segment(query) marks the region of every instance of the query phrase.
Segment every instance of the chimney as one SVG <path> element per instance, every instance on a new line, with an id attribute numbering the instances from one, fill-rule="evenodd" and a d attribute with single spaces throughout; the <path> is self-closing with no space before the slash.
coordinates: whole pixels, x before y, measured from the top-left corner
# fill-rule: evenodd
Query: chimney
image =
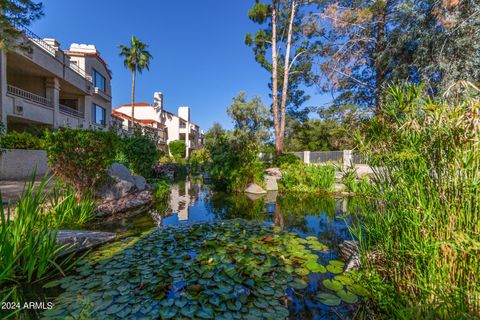
<path id="1" fill-rule="evenodd" d="M 159 109 L 162 110 L 163 110 L 163 93 L 161 92 L 155 92 L 154 95 L 154 107 Z"/>
<path id="2" fill-rule="evenodd" d="M 189 122 L 190 122 L 190 108 L 187 106 L 180 106 L 178 109 L 178 116 L 183 119 Z"/>

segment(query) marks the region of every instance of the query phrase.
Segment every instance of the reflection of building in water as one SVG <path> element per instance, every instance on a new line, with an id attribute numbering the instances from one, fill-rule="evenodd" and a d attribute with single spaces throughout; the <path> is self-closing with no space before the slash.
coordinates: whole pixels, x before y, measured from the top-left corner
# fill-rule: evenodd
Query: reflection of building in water
<path id="1" fill-rule="evenodd" d="M 185 181 L 184 183 L 180 183 L 172 185 L 170 189 L 169 207 L 173 213 L 177 213 L 178 220 L 183 221 L 189 219 L 189 206 L 190 206 L 197 202 L 198 198 L 197 192 L 195 192 L 195 187 L 199 187 L 196 184 L 190 181 Z"/>

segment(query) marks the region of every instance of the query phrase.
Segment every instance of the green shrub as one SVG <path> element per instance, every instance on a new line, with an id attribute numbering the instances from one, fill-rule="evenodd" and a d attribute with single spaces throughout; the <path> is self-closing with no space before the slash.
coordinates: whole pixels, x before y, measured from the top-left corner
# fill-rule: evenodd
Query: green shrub
<path id="1" fill-rule="evenodd" d="M 55 176 L 74 188 L 78 199 L 88 194 L 106 175 L 105 170 L 113 163 L 118 147 L 118 138 L 115 133 L 111 132 L 66 129 L 60 131 L 48 132 L 46 135 L 47 154 L 49 166 Z"/>
<path id="2" fill-rule="evenodd" d="M 157 147 L 154 141 L 149 137 L 139 134 L 135 134 L 121 139 L 120 150 L 117 160 L 125 165 L 134 173 L 148 178 L 152 176 L 154 165 L 159 159 L 162 153 Z"/>
<path id="3" fill-rule="evenodd" d="M 335 181 L 335 166 L 331 165 L 309 165 L 302 162 L 295 162 L 297 163 L 287 164 L 282 166 L 281 169 L 283 177 L 280 183 L 280 187 L 284 190 L 304 192 L 331 192 Z"/>
<path id="4" fill-rule="evenodd" d="M 31 134 L 27 132 L 19 132 L 13 131 L 3 135 L 0 133 L 0 148 L 7 149 L 22 149 L 41 150 L 45 149 L 45 144 L 44 140 Z"/>
<path id="5" fill-rule="evenodd" d="M 170 152 L 176 161 L 179 161 L 185 158 L 186 156 L 186 145 L 184 141 L 182 140 L 178 140 L 174 141 L 171 141 L 169 144 L 169 148 Z"/>
<path id="6" fill-rule="evenodd" d="M 209 157 L 208 153 L 206 149 L 202 149 L 200 150 L 194 150 L 191 154 L 188 160 L 188 164 L 191 172 L 195 174 L 199 173 L 203 168 L 209 161 Z"/>
<path id="7" fill-rule="evenodd" d="M 276 158 L 276 165 L 280 167 L 283 166 L 290 164 L 294 164 L 298 163 L 303 162 L 300 158 L 296 156 L 292 153 L 284 153 Z"/>
<path id="8" fill-rule="evenodd" d="M 158 213 L 162 214 L 166 213 L 169 207 L 169 203 L 168 202 L 170 194 L 170 187 L 168 183 L 166 181 L 162 180 L 156 180 L 153 184 L 152 182 L 152 187 L 154 191 L 154 199 L 152 207 L 153 211 L 154 210 Z"/>
<path id="9" fill-rule="evenodd" d="M 248 135 L 238 131 L 227 133 L 223 132 L 214 137 L 209 140 L 206 147 L 210 156 L 211 160 L 208 170 L 215 183 L 218 188 L 233 191 L 242 192 L 247 184 L 253 182 L 263 185 L 263 178 L 264 164 L 258 159 L 259 149 L 259 144 Z"/>

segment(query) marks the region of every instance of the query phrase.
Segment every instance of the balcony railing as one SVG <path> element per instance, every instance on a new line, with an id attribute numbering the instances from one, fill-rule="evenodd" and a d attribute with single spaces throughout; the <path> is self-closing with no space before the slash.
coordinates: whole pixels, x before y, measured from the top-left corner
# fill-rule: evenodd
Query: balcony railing
<path id="1" fill-rule="evenodd" d="M 52 102 L 48 99 L 44 97 L 35 94 L 11 85 L 7 85 L 7 92 L 12 95 L 20 97 L 26 100 L 27 100 L 52 108 L 53 106 Z"/>
<path id="2" fill-rule="evenodd" d="M 19 23 L 14 23 L 12 26 L 24 34 L 27 38 L 49 54 L 51 55 L 59 61 L 64 63 L 56 54 L 56 49 L 41 38 L 25 26 Z M 91 83 L 92 81 L 92 77 L 88 75 L 85 71 L 77 65 L 71 63 L 66 66 L 84 78 Z"/>
<path id="3" fill-rule="evenodd" d="M 19 23 L 13 23 L 13 27 L 25 34 L 26 37 L 45 51 L 51 55 L 55 57 L 56 57 L 56 49 L 50 45 L 45 41 L 37 35 L 30 30 L 25 26 Z"/>
<path id="4" fill-rule="evenodd" d="M 63 105 L 60 104 L 59 107 L 60 112 L 64 113 L 68 115 L 74 116 L 79 118 L 83 118 L 84 117 L 84 113 L 80 111 L 70 107 Z"/>

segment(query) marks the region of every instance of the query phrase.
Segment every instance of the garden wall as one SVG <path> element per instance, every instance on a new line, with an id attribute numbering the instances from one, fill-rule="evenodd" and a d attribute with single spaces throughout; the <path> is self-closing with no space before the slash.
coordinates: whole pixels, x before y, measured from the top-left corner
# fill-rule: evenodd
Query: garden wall
<path id="1" fill-rule="evenodd" d="M 0 180 L 27 180 L 36 169 L 36 176 L 43 176 L 48 170 L 46 151 L 40 150 L 6 149 L 6 152 L 0 155 Z"/>

